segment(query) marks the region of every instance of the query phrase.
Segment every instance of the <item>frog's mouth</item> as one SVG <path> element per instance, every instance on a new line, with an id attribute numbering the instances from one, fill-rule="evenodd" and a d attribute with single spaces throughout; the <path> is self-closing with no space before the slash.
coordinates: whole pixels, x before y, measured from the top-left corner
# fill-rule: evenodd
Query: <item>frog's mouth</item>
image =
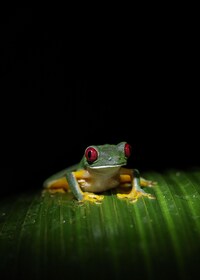
<path id="1" fill-rule="evenodd" d="M 119 171 L 122 165 L 121 164 L 119 165 L 110 165 L 100 166 L 96 166 L 88 167 L 88 171 L 92 173 L 93 174 L 99 175 L 99 174 L 104 177 L 110 177 L 116 175 Z"/>
<path id="2" fill-rule="evenodd" d="M 89 166 L 90 169 L 103 169 L 111 168 L 115 169 L 113 168 L 118 168 L 124 165 L 125 164 L 120 164 L 116 165 L 111 165 L 97 166 Z"/>

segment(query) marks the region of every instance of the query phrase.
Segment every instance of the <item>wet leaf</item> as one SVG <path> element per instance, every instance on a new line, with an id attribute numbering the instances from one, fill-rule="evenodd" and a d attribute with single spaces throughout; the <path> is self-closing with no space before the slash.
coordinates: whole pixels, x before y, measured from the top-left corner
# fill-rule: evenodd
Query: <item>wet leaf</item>
<path id="1" fill-rule="evenodd" d="M 0 203 L 0 273 L 4 275 L 3 279 L 26 279 L 53 279 L 57 278 L 80 279 L 164 279 L 171 277 L 179 279 L 188 279 L 195 275 L 199 265 L 200 239 L 200 170 L 184 171 L 171 170 L 162 173 L 148 172 L 142 175 L 146 178 L 159 182 L 155 187 L 146 189 L 148 192 L 156 195 L 156 200 L 151 200 L 145 197 L 134 203 L 118 199 L 115 192 L 107 192 L 102 203 L 98 205 L 87 202 L 79 203 L 73 199 L 72 194 L 48 194 L 42 195 L 40 191 L 25 193 L 2 199 Z"/>

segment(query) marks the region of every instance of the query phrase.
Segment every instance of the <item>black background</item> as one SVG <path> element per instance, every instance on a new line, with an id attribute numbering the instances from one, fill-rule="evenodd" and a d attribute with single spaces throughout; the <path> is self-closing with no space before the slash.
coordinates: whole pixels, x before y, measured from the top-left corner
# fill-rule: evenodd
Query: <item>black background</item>
<path id="1" fill-rule="evenodd" d="M 176 14 L 169 17 L 162 14 L 155 17 L 143 15 L 135 20 L 135 15 L 122 17 L 118 15 L 105 24 L 105 19 L 100 18 L 94 27 L 94 16 L 88 20 L 87 15 L 77 22 L 78 17 L 69 18 L 70 10 L 37 11 L 30 8 L 18 8 L 2 14 L 1 33 L 2 46 L 1 55 L 1 168 L 2 173 L 1 194 L 24 189 L 41 188 L 44 179 L 54 173 L 80 160 L 86 147 L 93 144 L 117 143 L 121 141 L 128 141 L 133 146 L 133 154 L 129 162 L 130 166 L 137 168 L 142 172 L 146 170 L 164 170 L 168 168 L 177 168 L 186 169 L 199 166 L 199 103 L 198 99 L 199 89 L 196 69 L 195 38 L 186 21 L 176 20 Z"/>

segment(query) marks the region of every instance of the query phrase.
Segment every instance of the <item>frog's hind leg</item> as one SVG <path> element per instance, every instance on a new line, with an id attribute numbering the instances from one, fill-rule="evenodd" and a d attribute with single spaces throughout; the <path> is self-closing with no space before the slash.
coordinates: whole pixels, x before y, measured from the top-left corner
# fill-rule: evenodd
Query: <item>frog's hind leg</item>
<path id="1" fill-rule="evenodd" d="M 42 192 L 49 192 L 53 193 L 58 192 L 64 193 L 68 191 L 69 189 L 69 185 L 66 178 L 66 174 L 67 172 L 76 170 L 78 167 L 78 165 L 76 164 L 72 166 L 71 166 L 56 173 L 51 176 L 44 181 L 43 184 L 44 191 Z"/>
<path id="2" fill-rule="evenodd" d="M 44 183 L 44 192 L 57 193 L 57 192 L 62 193 L 64 193 L 68 191 L 69 189 L 68 183 L 67 182 L 66 177 L 62 177 L 60 178 L 48 181 Z"/>

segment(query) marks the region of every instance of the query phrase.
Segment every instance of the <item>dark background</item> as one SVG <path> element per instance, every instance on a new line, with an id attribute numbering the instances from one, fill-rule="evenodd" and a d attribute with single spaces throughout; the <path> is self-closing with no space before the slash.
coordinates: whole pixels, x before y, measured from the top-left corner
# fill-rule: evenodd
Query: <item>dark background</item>
<path id="1" fill-rule="evenodd" d="M 105 19 L 100 18 L 99 22 L 94 26 L 95 15 L 89 20 L 86 16 L 77 23 L 77 17 L 69 18 L 70 10 L 60 11 L 36 11 L 30 8 L 17 8 L 6 12 L 2 11 L 1 34 L 1 122 L 1 169 L 2 173 L 1 194 L 24 189 L 41 188 L 44 179 L 54 173 L 80 160 L 86 147 L 93 144 L 117 143 L 121 141 L 128 141 L 133 146 L 133 155 L 129 162 L 130 166 L 137 168 L 142 172 L 146 170 L 155 170 L 160 171 L 170 168 L 187 169 L 199 166 L 199 104 L 198 100 L 199 88 L 196 69 L 195 38 L 186 18 L 182 20 L 172 13 L 169 17 L 163 14 L 154 16 L 141 13 L 141 17 L 135 19 L 135 15 L 122 17 L 118 16 L 104 25 Z"/>

